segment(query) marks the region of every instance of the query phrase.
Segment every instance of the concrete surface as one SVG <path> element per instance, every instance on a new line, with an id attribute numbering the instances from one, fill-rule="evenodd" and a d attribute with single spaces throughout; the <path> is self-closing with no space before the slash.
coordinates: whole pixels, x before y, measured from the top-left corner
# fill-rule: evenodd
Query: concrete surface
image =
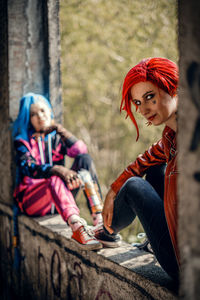
<path id="1" fill-rule="evenodd" d="M 156 261 L 153 255 L 141 251 L 125 243 L 119 248 L 113 249 L 103 249 L 97 252 L 93 251 L 87 251 L 80 249 L 74 241 L 70 239 L 71 235 L 71 231 L 63 221 L 59 215 L 42 217 L 33 219 L 23 215 L 19 216 L 20 250 L 21 261 L 18 269 L 12 267 L 15 261 L 11 240 L 12 234 L 12 212 L 10 208 L 0 203 L 1 248 L 1 274 L 7 274 L 6 278 L 12 278 L 5 282 L 5 278 L 1 278 L 2 288 L 6 286 L 7 294 L 5 299 L 15 299 L 16 295 L 20 296 L 20 299 L 78 299 L 92 300 L 93 299 L 157 299 L 177 299 L 176 294 L 176 290 L 171 280 L 160 267 Z"/>
<path id="2" fill-rule="evenodd" d="M 181 271 L 181 299 L 192 300 L 200 299 L 200 287 L 199 283 L 200 273 L 200 249 L 199 244 L 200 230 L 199 232 L 200 224 L 199 212 L 200 202 L 200 112 L 200 23 L 200 2 L 195 0 L 183 0 L 178 2 L 179 6 L 178 14 L 179 16 L 179 39 L 180 59 L 179 63 L 180 67 L 179 104 L 178 120 L 179 130 L 178 139 L 179 153 L 178 164 L 180 173 L 178 179 L 179 211 L 179 244 L 182 268 Z"/>

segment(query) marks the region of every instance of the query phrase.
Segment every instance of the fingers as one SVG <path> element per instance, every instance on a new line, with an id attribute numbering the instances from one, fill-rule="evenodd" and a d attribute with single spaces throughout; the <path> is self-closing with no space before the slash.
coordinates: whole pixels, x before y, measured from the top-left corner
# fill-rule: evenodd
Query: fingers
<path id="1" fill-rule="evenodd" d="M 53 125 L 46 127 L 42 127 L 39 132 L 36 132 L 31 136 L 34 137 L 37 141 L 39 137 L 42 137 L 43 138 L 48 134 L 55 130 L 56 130 L 56 129 L 55 125 Z"/>
<path id="2" fill-rule="evenodd" d="M 104 225 L 108 232 L 112 234 L 114 232 L 112 228 L 111 229 L 112 222 L 113 214 L 112 212 L 108 212 L 110 213 L 103 214 L 103 219 Z"/>
<path id="3" fill-rule="evenodd" d="M 107 220 L 107 223 L 108 227 L 111 227 L 112 224 L 113 212 L 112 210 L 111 212 L 109 212 Z"/>
<path id="4" fill-rule="evenodd" d="M 78 177 L 77 173 L 73 172 L 70 172 L 66 177 L 66 181 L 67 187 L 71 190 L 75 189 L 80 187 L 82 183 L 80 179 Z"/>
<path id="5" fill-rule="evenodd" d="M 116 195 L 112 189 L 110 189 L 107 194 L 105 199 L 104 206 L 102 214 L 105 228 L 107 229 L 109 233 L 113 233 L 114 232 L 112 228 L 111 229 L 112 224 L 113 214 L 114 204 L 114 200 Z"/>
<path id="6" fill-rule="evenodd" d="M 115 231 L 110 227 L 109 227 L 104 224 L 104 226 L 109 233 L 111 234 Z"/>
<path id="7" fill-rule="evenodd" d="M 55 130 L 55 126 L 47 126 L 49 127 L 44 127 L 42 130 L 42 132 L 46 135 L 50 133 Z"/>

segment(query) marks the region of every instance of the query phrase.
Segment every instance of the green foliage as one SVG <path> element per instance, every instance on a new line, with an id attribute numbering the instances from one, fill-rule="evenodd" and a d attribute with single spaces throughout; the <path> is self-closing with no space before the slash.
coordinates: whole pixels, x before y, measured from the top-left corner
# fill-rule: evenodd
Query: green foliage
<path id="1" fill-rule="evenodd" d="M 177 27 L 176 8 L 176 2 L 172 0 L 159 0 L 155 1 L 149 0 L 86 0 L 82 1 L 76 0 L 61 0 L 60 18 L 61 22 L 61 61 L 63 89 L 64 113 L 65 127 L 84 140 L 88 146 L 90 153 L 94 159 L 104 196 L 109 186 L 123 169 L 151 144 L 159 139 L 161 135 L 162 128 L 152 127 L 146 127 L 144 120 L 137 116 L 138 123 L 140 130 L 140 137 L 139 142 L 135 143 L 136 135 L 136 130 L 129 119 L 125 120 L 125 113 L 120 114 L 119 109 L 121 98 L 121 85 L 128 70 L 145 57 L 154 57 L 159 56 L 168 58 L 177 62 L 178 57 L 176 25 Z"/>

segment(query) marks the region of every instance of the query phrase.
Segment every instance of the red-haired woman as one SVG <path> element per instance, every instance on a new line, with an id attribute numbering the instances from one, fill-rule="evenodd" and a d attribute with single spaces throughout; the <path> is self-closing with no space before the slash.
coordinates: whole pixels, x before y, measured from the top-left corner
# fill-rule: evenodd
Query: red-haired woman
<path id="1" fill-rule="evenodd" d="M 158 142 L 154 144 L 143 154 L 139 155 L 136 160 L 127 167 L 111 185 L 106 197 L 103 210 L 104 228 L 96 232 L 96 238 L 100 240 L 105 246 L 112 247 L 118 246 L 119 238 L 117 233 L 131 223 L 137 215 L 141 222 L 155 254 L 160 264 L 167 273 L 173 278 L 178 279 L 179 270 L 177 240 L 177 190 L 176 186 L 177 178 L 177 156 L 176 143 L 177 117 L 176 119 L 178 101 L 177 97 L 178 75 L 178 69 L 175 63 L 165 58 L 149 58 L 143 60 L 129 71 L 125 78 L 123 86 L 121 108 L 125 110 L 135 125 L 137 130 L 137 140 L 139 136 L 139 132 L 137 124 L 131 110 L 132 103 L 146 120 L 150 124 L 157 126 L 162 124 L 166 125 L 163 132 L 162 137 Z M 142 178 L 146 173 L 146 180 Z"/>

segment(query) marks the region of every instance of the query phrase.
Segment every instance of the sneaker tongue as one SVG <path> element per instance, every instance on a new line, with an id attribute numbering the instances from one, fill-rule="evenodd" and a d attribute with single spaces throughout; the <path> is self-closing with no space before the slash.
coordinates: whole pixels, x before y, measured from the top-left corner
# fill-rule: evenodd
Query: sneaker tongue
<path id="1" fill-rule="evenodd" d="M 90 227 L 86 226 L 82 225 L 84 226 L 82 226 L 84 231 L 89 237 L 93 237 L 94 236 L 94 232 L 93 231 Z"/>

